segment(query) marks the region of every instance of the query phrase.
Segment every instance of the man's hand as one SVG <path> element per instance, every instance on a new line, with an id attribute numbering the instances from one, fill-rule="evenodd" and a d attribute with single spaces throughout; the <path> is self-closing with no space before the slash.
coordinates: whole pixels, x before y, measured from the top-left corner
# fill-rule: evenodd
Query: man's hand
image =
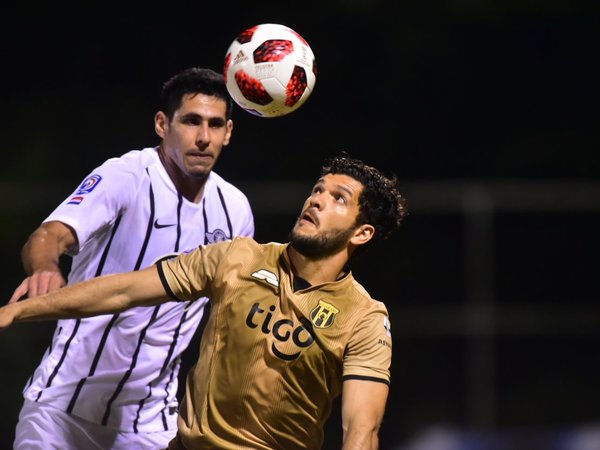
<path id="1" fill-rule="evenodd" d="M 52 292 L 66 285 L 66 281 L 60 271 L 40 271 L 26 278 L 15 290 L 8 303 L 12 303 L 16 302 L 25 296 L 33 297 Z"/>

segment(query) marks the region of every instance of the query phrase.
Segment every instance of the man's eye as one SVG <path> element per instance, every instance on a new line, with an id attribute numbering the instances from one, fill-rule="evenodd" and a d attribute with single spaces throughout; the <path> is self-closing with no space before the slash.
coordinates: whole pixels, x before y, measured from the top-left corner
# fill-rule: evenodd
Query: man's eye
<path id="1" fill-rule="evenodd" d="M 225 122 L 219 119 L 215 120 L 210 120 L 209 123 L 209 127 L 214 128 L 221 128 L 225 126 Z"/>

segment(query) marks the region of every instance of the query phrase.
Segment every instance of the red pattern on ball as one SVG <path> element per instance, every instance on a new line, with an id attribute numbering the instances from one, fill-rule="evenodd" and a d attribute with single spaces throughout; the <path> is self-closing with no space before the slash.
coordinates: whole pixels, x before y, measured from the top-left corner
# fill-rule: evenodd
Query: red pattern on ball
<path id="1" fill-rule="evenodd" d="M 248 100 L 252 102 L 263 106 L 268 104 L 274 100 L 268 93 L 260 81 L 252 77 L 242 70 L 235 73 L 235 80 L 243 96 Z"/>
<path id="2" fill-rule="evenodd" d="M 258 26 L 254 26 L 254 27 L 248 29 L 242 32 L 236 39 L 239 43 L 243 44 L 251 41 L 254 34 Z"/>
<path id="3" fill-rule="evenodd" d="M 285 102 L 286 106 L 292 107 L 300 100 L 306 89 L 308 84 L 305 70 L 301 67 L 295 66 L 291 77 L 286 87 L 286 98 Z"/>
<path id="4" fill-rule="evenodd" d="M 223 71 L 224 79 L 225 83 L 227 83 L 228 75 L 227 77 L 229 67 L 231 62 L 231 53 L 227 53 L 227 54 L 224 61 L 224 66 Z"/>
<path id="5" fill-rule="evenodd" d="M 266 40 L 254 50 L 253 55 L 254 61 L 255 63 L 280 61 L 286 56 L 293 52 L 293 44 L 290 40 L 275 39 L 273 40 Z"/>

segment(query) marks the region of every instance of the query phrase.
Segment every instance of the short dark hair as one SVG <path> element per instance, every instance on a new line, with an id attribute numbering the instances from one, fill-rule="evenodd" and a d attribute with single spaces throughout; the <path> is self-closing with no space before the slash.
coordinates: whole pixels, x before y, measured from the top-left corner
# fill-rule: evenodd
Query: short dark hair
<path id="1" fill-rule="evenodd" d="M 364 186 L 359 198 L 359 215 L 356 220 L 356 225 L 369 224 L 375 227 L 374 241 L 387 239 L 394 231 L 398 229 L 407 212 L 406 200 L 400 193 L 397 186 L 397 177 L 393 175 L 388 177 L 379 170 L 366 164 L 361 160 L 350 158 L 344 151 L 342 155 L 327 159 L 323 165 L 321 171 L 322 176 L 329 174 L 340 174 L 349 176 L 360 182 Z"/>
<path id="2" fill-rule="evenodd" d="M 176 110 L 181 107 L 184 95 L 189 94 L 202 94 L 216 97 L 222 99 L 226 102 L 226 118 L 230 120 L 233 107 L 232 100 L 227 90 L 223 75 L 211 69 L 205 68 L 193 67 L 184 70 L 174 75 L 163 84 L 160 99 L 160 108 L 171 121 Z"/>

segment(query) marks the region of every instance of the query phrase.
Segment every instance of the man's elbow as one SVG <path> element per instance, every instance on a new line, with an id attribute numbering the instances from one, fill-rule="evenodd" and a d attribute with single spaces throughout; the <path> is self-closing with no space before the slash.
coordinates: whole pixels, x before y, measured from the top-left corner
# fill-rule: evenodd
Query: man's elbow
<path id="1" fill-rule="evenodd" d="M 349 425 L 343 425 L 343 450 L 377 450 L 379 446 L 379 441 L 378 436 L 381 424 L 380 422 L 376 423 L 362 422 Z"/>

